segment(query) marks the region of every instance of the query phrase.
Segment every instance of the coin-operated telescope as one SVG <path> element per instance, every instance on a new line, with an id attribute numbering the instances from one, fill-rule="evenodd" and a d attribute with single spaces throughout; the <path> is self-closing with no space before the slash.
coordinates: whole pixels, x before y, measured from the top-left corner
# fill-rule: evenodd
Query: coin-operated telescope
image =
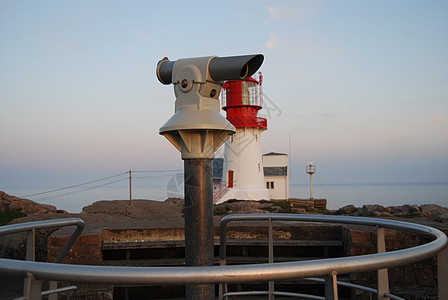
<path id="1" fill-rule="evenodd" d="M 222 84 L 226 80 L 243 80 L 248 78 L 259 69 L 264 59 L 262 54 L 253 55 L 226 57 L 221 58 L 217 56 L 182 59 L 171 61 L 165 58 L 158 62 L 156 70 L 157 77 L 162 84 L 174 84 L 175 102 L 175 114 L 159 129 L 159 133 L 164 136 L 181 152 L 181 156 L 184 161 L 184 190 L 185 206 L 184 210 L 185 224 L 185 262 L 187 266 L 214 266 L 213 196 L 212 160 L 215 152 L 231 134 L 235 133 L 235 127 L 220 114 L 220 102 L 218 98 L 220 93 Z M 186 300 L 210 300 L 215 298 L 214 285 L 210 284 L 186 285 Z"/>
<path id="2" fill-rule="evenodd" d="M 218 99 L 223 81 L 228 80 L 243 80 L 248 78 L 256 72 L 263 62 L 264 57 L 260 54 L 228 57 L 215 57 L 217 56 L 181 59 L 172 62 L 167 58 L 160 60 L 157 65 L 156 71 L 157 77 L 162 84 L 173 84 L 176 98 L 175 107 L 175 114 L 160 128 L 159 133 L 167 138 L 182 154 L 182 159 L 197 159 L 204 158 L 213 159 L 215 152 L 235 130 L 234 126 L 225 119 L 220 113 L 220 104 Z"/>

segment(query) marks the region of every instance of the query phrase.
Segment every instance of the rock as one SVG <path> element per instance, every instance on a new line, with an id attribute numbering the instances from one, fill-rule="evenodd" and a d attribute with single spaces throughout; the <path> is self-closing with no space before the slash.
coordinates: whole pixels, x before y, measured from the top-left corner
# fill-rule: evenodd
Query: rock
<path id="1" fill-rule="evenodd" d="M 216 206 L 215 207 L 215 211 L 221 213 L 236 213 L 240 214 L 253 213 L 262 213 L 267 212 L 262 209 L 262 208 L 266 206 L 264 203 L 262 203 L 255 201 L 228 201 L 223 203 Z"/>
<path id="2" fill-rule="evenodd" d="M 374 205 L 363 205 L 362 209 L 361 211 L 363 216 L 379 216 L 386 215 L 383 213 L 388 213 L 387 209 L 380 205 L 376 204 Z"/>
<path id="3" fill-rule="evenodd" d="M 184 208 L 184 203 L 185 203 L 184 199 L 180 198 L 168 198 L 163 202 L 168 203 L 169 203 L 178 207 L 183 208 Z"/>
<path id="4" fill-rule="evenodd" d="M 409 211 L 407 206 L 405 205 L 401 206 L 393 206 L 389 207 L 391 214 L 398 216 L 403 216 L 407 215 Z"/>
<path id="5" fill-rule="evenodd" d="M 426 204 L 421 206 L 421 210 L 422 214 L 423 216 L 423 214 L 433 220 L 439 216 L 448 213 L 448 208 L 443 207 L 435 204 Z"/>
<path id="6" fill-rule="evenodd" d="M 421 210 L 419 206 L 417 205 L 412 205 L 411 207 L 410 205 L 409 211 L 412 213 L 419 213 Z"/>
<path id="7" fill-rule="evenodd" d="M 441 223 L 448 223 L 448 213 L 444 213 L 444 214 L 439 215 L 433 218 L 434 221 Z"/>
<path id="8" fill-rule="evenodd" d="M 290 209 L 296 213 L 300 214 L 301 213 L 306 213 L 306 209 L 304 208 L 297 207 L 294 207 Z"/>
<path id="9" fill-rule="evenodd" d="M 30 200 L 8 195 L 4 192 L 0 190 L 0 212 L 21 212 L 27 214 L 45 214 L 49 212 L 54 213 L 58 212 L 55 206 L 44 204 L 40 204 Z"/>
<path id="10" fill-rule="evenodd" d="M 149 200 L 116 200 L 106 201 L 98 201 L 88 206 L 83 207 L 82 210 L 81 215 L 104 215 L 118 217 L 123 216 L 135 219 L 144 220 L 165 220 L 182 219 L 183 215 L 180 207 L 174 203 Z"/>
<path id="11" fill-rule="evenodd" d="M 357 209 L 354 205 L 347 205 L 341 208 L 336 211 L 336 214 L 341 215 L 350 215 L 354 213 Z"/>

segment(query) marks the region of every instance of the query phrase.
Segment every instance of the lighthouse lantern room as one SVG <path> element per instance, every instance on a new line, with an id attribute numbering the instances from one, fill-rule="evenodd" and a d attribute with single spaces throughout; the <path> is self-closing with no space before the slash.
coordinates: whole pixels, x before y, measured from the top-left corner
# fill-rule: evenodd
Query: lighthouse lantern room
<path id="1" fill-rule="evenodd" d="M 248 79 L 240 81 L 226 81 L 223 87 L 222 98 L 222 108 L 226 111 L 227 119 L 236 129 L 236 133 L 232 135 L 225 145 L 224 156 L 224 164 L 223 181 L 214 187 L 215 203 L 221 203 L 231 199 L 246 200 L 270 200 L 270 191 L 265 187 L 264 180 L 264 175 L 260 145 L 260 136 L 263 131 L 267 129 L 267 119 L 258 116 L 258 111 L 262 109 L 263 102 L 262 93 L 262 75 L 258 72 L 258 78 L 251 77 Z"/>

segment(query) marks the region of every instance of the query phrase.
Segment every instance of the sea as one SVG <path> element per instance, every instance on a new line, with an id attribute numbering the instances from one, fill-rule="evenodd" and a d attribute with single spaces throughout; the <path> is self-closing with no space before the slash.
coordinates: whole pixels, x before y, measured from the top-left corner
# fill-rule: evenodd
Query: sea
<path id="1" fill-rule="evenodd" d="M 29 199 L 39 203 L 55 205 L 58 209 L 74 213 L 82 212 L 82 208 L 100 200 L 114 200 L 145 199 L 163 201 L 170 197 L 183 197 L 183 173 L 167 173 L 165 174 L 152 174 L 148 175 L 140 174 L 132 178 L 130 186 L 126 173 L 120 178 L 112 178 L 105 180 L 65 187 L 54 187 L 50 186 L 40 187 L 5 187 L 0 189 L 8 194 Z M 333 184 L 313 184 L 313 199 L 327 199 L 327 209 L 335 210 L 347 205 L 352 205 L 359 207 L 369 204 L 378 204 L 384 206 L 398 206 L 406 204 L 414 205 L 433 204 L 448 207 L 448 182 L 417 182 L 412 183 L 355 183 Z M 290 184 L 290 198 L 310 199 L 310 187 L 306 184 Z"/>

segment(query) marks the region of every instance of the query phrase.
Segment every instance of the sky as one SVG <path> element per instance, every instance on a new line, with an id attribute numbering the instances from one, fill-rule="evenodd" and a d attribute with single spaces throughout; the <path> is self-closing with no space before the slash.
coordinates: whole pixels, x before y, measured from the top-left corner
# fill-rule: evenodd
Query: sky
<path id="1" fill-rule="evenodd" d="M 273 151 L 291 154 L 291 184 L 306 184 L 305 162 L 315 161 L 318 168 L 312 180 L 320 183 L 448 182 L 448 10 L 448 1 L 348 1 L 139 1 L 43 1 L 0 0 L 0 191 L 15 186 L 64 186 L 131 170 L 152 170 L 183 169 L 180 153 L 157 131 L 174 113 L 174 87 L 160 84 L 155 75 L 156 62 L 166 56 L 172 60 L 213 55 L 226 56 L 260 53 L 266 57 L 260 70 L 263 74 L 264 109 L 259 113 L 268 119 L 268 130 L 262 134 L 262 154 Z"/>

